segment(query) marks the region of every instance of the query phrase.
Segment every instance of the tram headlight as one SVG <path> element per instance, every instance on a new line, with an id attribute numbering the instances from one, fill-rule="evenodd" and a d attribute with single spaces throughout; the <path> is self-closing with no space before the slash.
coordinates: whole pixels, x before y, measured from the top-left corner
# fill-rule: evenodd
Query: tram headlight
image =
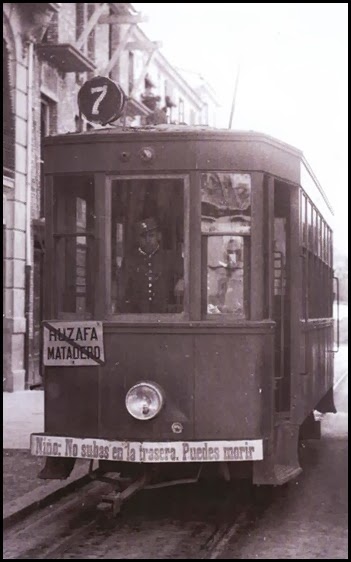
<path id="1" fill-rule="evenodd" d="M 164 396 L 161 388 L 156 383 L 146 382 L 140 382 L 132 387 L 128 392 L 125 400 L 126 408 L 130 415 L 139 420 L 148 420 L 154 418 L 161 410 L 164 404 Z"/>

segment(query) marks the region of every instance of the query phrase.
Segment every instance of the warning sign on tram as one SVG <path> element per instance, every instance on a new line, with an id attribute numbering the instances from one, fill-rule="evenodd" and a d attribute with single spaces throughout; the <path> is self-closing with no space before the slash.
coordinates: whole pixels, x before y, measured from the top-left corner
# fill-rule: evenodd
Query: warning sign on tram
<path id="1" fill-rule="evenodd" d="M 43 364 L 47 366 L 95 366 L 104 364 L 103 328 L 102 323 L 98 321 L 60 322 L 47 322 L 43 322 Z"/>

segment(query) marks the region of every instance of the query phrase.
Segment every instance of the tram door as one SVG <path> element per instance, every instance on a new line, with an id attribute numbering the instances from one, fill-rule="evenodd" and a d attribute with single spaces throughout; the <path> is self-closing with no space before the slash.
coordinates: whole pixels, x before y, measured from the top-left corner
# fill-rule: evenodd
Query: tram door
<path id="1" fill-rule="evenodd" d="M 290 265 L 289 244 L 290 218 L 290 191 L 288 186 L 276 181 L 274 192 L 274 295 L 273 317 L 276 323 L 275 356 L 275 376 L 276 410 L 280 412 L 290 411 L 290 321 L 291 317 L 290 306 L 290 277 L 289 273 Z"/>

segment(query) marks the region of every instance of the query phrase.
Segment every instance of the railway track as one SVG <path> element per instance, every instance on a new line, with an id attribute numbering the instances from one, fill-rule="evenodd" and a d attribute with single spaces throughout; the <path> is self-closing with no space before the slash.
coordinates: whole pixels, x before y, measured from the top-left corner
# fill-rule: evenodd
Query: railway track
<path id="1" fill-rule="evenodd" d="M 15 523 L 4 531 L 4 548 L 3 552 L 4 558 L 45 558 L 55 544 L 55 548 L 60 544 L 64 545 L 65 540 L 71 536 L 73 537 L 90 523 L 96 512 L 96 505 L 102 493 L 106 492 L 106 485 L 99 482 L 90 482 L 73 493 L 58 500 L 41 509 L 37 510 L 27 517 Z"/>
<path id="2" fill-rule="evenodd" d="M 113 518 L 97 511 L 96 507 L 102 494 L 106 492 L 106 484 L 94 482 L 70 497 L 65 498 L 56 504 L 38 512 L 4 532 L 4 559 L 13 559 L 108 558 L 144 558 L 146 551 L 149 558 L 185 558 L 216 559 L 232 537 L 243 533 L 259 519 L 261 513 L 274 501 L 276 491 L 256 490 L 249 486 L 206 484 L 162 490 L 142 492 L 125 506 L 120 516 Z"/>

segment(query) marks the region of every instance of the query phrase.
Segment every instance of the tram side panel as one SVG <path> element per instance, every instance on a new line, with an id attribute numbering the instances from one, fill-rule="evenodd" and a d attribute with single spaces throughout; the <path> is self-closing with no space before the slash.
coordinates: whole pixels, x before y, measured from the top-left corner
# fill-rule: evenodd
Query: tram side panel
<path id="1" fill-rule="evenodd" d="M 297 413 L 296 418 L 300 425 L 314 409 L 320 410 L 322 412 L 335 412 L 335 407 L 333 401 L 334 366 L 333 347 L 333 326 L 331 321 L 330 323 L 306 328 L 301 330 L 302 346 L 301 344 L 300 357 L 301 363 L 300 372 L 295 384 L 295 390 L 293 391 L 294 409 Z"/>

